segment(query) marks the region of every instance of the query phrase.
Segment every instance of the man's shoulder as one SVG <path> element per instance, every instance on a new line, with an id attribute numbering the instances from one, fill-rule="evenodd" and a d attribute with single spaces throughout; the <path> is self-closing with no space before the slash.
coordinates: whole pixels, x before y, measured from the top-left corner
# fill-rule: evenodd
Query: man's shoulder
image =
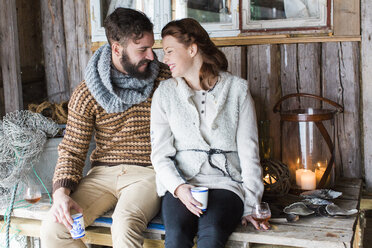
<path id="1" fill-rule="evenodd" d="M 171 78 L 171 73 L 169 68 L 168 65 L 165 64 L 161 62 L 159 62 L 160 66 L 159 67 L 159 73 L 157 79 L 160 81 L 167 80 L 165 79 Z"/>
<path id="2" fill-rule="evenodd" d="M 74 90 L 71 96 L 69 103 L 69 107 L 74 109 L 79 108 L 79 109 L 84 106 L 84 108 L 90 107 L 91 108 L 95 105 L 97 104 L 96 101 L 86 85 L 85 81 L 81 81 L 78 85 Z"/>

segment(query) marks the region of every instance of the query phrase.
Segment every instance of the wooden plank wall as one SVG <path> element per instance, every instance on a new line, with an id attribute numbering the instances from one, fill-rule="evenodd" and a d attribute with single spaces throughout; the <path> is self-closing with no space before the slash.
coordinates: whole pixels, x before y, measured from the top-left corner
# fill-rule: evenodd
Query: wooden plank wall
<path id="1" fill-rule="evenodd" d="M 365 178 L 368 190 L 372 191 L 372 124 L 372 96 L 372 51 L 372 2 L 369 0 L 362 0 L 361 3 L 362 37 L 361 59 L 362 75 L 362 102 L 363 108 L 362 112 L 363 120 L 363 132 L 364 158 Z"/>
<path id="2" fill-rule="evenodd" d="M 310 93 L 325 97 L 344 106 L 344 112 L 336 117 L 335 141 L 336 163 L 336 174 L 348 177 L 362 178 L 361 155 L 360 145 L 361 141 L 359 112 L 360 108 L 359 55 L 359 42 L 336 42 L 331 43 L 284 44 L 280 45 L 257 45 L 241 48 L 247 55 L 247 78 L 250 84 L 251 93 L 255 101 L 258 121 L 270 120 L 271 124 L 270 135 L 273 141 L 273 157 L 279 159 L 289 159 L 290 147 L 294 145 L 290 139 L 292 130 L 288 125 L 280 125 L 279 115 L 272 112 L 273 106 L 282 96 L 293 93 Z M 322 103 L 311 99 L 302 98 L 298 99 L 294 98 L 282 104 L 284 109 L 303 107 L 320 107 Z M 227 53 L 231 68 L 241 65 L 240 61 L 236 60 L 231 54 Z M 325 151 L 329 157 L 328 150 L 325 146 L 319 148 L 320 152 Z M 238 72 L 232 72 L 237 75 L 245 76 Z M 332 133 L 329 125 L 327 125 L 328 131 Z M 230 50 L 223 48 L 224 53 Z M 326 104 L 323 107 L 333 108 Z M 316 138 L 322 141 L 322 136 Z M 234 53 L 238 52 L 236 46 Z"/>

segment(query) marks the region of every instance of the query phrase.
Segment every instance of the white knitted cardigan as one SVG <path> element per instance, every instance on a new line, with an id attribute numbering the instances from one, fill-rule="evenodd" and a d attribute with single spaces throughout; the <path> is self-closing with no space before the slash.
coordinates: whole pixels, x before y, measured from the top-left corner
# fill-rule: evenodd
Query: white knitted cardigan
<path id="1" fill-rule="evenodd" d="M 160 196 L 164 195 L 167 190 L 173 193 L 176 187 L 192 178 L 199 173 L 202 164 L 208 160 L 208 153 L 199 151 L 208 151 L 211 149 L 217 149 L 232 152 L 226 154 L 227 164 L 224 156 L 220 154 L 212 156 L 219 156 L 220 163 L 214 163 L 218 168 L 236 181 L 243 181 L 246 185 L 251 196 L 246 195 L 251 203 L 259 201 L 262 195 L 263 187 L 261 176 L 261 169 L 259 165 L 258 148 L 254 147 L 247 149 L 248 157 L 253 158 L 252 161 L 244 161 L 246 167 L 250 167 L 243 176 L 237 151 L 237 130 L 239 118 L 239 111 L 246 97 L 251 97 L 249 94 L 247 81 L 238 77 L 233 76 L 229 73 L 220 73 L 220 77 L 219 81 L 210 93 L 214 99 L 217 111 L 213 119 L 211 126 L 210 145 L 205 141 L 199 130 L 200 121 L 198 112 L 193 102 L 192 97 L 194 93 L 182 78 L 173 78 L 162 82 L 156 91 L 153 97 L 153 103 L 159 104 L 162 113 L 166 116 L 171 134 L 174 149 L 166 154 L 158 155 L 165 152 L 162 148 L 161 141 L 156 139 L 167 139 L 156 134 L 157 118 L 155 115 L 160 114 L 152 111 L 151 122 L 151 134 L 153 150 L 152 157 L 152 162 L 157 173 L 157 191 Z M 252 131 L 257 135 L 256 126 Z"/>

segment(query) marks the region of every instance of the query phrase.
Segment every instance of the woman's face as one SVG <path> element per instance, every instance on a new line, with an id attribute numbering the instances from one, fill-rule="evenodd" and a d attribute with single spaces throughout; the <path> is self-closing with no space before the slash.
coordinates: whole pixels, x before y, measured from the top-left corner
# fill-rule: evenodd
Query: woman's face
<path id="1" fill-rule="evenodd" d="M 172 36 L 168 35 L 162 39 L 162 44 L 164 53 L 164 57 L 163 62 L 167 64 L 171 71 L 173 77 L 185 77 L 192 65 L 192 61 L 193 57 L 190 52 L 190 48 L 185 47 L 183 44 L 178 42 L 177 39 Z"/>

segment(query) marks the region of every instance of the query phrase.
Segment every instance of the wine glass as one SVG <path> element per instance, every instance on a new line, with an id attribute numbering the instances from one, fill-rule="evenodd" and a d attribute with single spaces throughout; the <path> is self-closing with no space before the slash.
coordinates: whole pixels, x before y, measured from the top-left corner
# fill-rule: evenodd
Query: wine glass
<path id="1" fill-rule="evenodd" d="M 24 193 L 24 199 L 29 203 L 34 204 L 38 202 L 41 198 L 41 190 L 39 185 L 30 177 L 26 179 Z"/>
<path id="2" fill-rule="evenodd" d="M 261 224 L 267 222 L 271 217 L 271 211 L 267 202 L 262 202 L 260 203 L 255 204 L 252 213 L 252 217 L 253 219 Z"/>

